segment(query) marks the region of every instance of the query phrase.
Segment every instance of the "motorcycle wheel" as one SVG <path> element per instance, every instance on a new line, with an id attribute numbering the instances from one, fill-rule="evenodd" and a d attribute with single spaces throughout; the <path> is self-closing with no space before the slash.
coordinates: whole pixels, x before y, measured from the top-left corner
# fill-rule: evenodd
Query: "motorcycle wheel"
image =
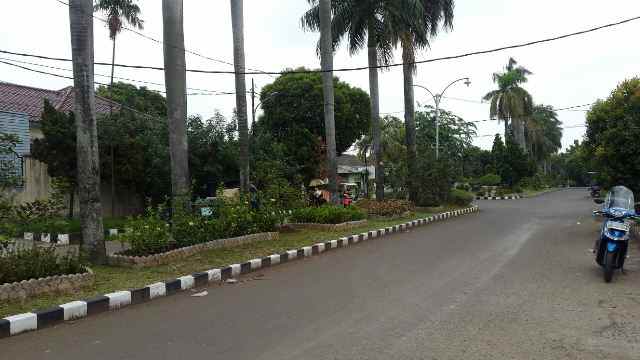
<path id="1" fill-rule="evenodd" d="M 604 268 L 604 279 L 607 283 L 611 282 L 613 274 L 614 268 L 613 270 L 613 266 L 615 259 L 615 253 L 609 252 L 608 251 L 605 255 Z"/>

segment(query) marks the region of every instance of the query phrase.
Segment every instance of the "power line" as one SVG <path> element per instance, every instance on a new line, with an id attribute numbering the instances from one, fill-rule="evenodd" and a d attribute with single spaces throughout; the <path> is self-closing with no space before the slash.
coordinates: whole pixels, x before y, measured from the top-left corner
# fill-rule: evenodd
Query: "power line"
<path id="1" fill-rule="evenodd" d="M 492 53 L 512 49 L 525 47 L 554 41 L 589 33 L 639 20 L 640 16 L 633 17 L 580 31 L 579 31 L 548 38 L 511 45 L 485 50 L 470 52 L 454 55 L 435 58 L 404 63 L 395 63 L 387 65 L 380 65 L 372 67 L 367 66 L 340 68 L 325 70 L 299 70 L 277 71 L 246 71 L 237 74 L 252 75 L 261 75 L 265 74 L 278 75 L 299 73 L 345 72 L 367 70 L 371 68 L 377 69 L 410 65 L 422 64 L 462 58 L 477 55 Z M 5 50 L 0 50 L 0 53 L 29 57 L 35 57 L 43 59 L 61 61 L 71 61 L 71 59 L 51 57 L 47 56 L 23 53 L 13 52 Z M 235 71 L 212 70 L 196 69 L 186 69 L 187 72 L 206 74 L 236 74 Z M 164 67 L 159 67 L 140 65 L 118 64 L 113 64 L 118 67 L 164 71 Z M 106 66 L 111 66 L 111 63 L 96 62 L 95 65 Z"/>
<path id="2" fill-rule="evenodd" d="M 137 35 L 146 39 L 154 42 L 161 45 L 167 44 L 167 45 L 176 49 L 185 51 L 185 52 L 211 61 L 232 66 L 236 66 L 232 63 L 224 60 L 216 59 L 182 47 L 161 41 L 145 34 L 134 29 L 129 28 L 125 26 L 121 28 Z M 108 25 L 108 20 L 95 15 L 92 13 L 90 16 Z M 70 6 L 68 3 L 61 0 L 54 0 L 66 6 Z M 261 70 L 257 69 L 247 68 L 250 70 L 258 72 L 263 73 Z"/>
<path id="3" fill-rule="evenodd" d="M 576 128 L 587 127 L 587 124 L 577 124 L 579 125 L 574 125 L 562 127 L 559 128 L 563 129 L 571 129 Z M 499 133 L 495 133 L 497 134 L 488 134 L 472 136 L 473 138 L 490 137 L 494 137 L 495 135 L 499 135 Z"/>
<path id="4" fill-rule="evenodd" d="M 57 70 L 71 72 L 74 70 L 70 69 L 53 66 L 37 63 L 18 60 L 10 58 L 0 57 L 0 60 L 10 61 L 11 62 L 42 67 Z M 234 95 L 236 92 L 229 92 L 225 91 L 213 90 L 194 88 L 187 88 L 187 90 L 198 91 L 208 93 L 203 95 Z M 114 76 L 114 80 L 115 79 L 133 82 L 144 84 L 153 85 L 164 87 L 166 84 L 160 83 L 147 81 Z M 110 78 L 110 75 L 100 74 L 94 73 L 94 76 L 98 76 L 103 77 Z M 202 95 L 197 93 L 193 93 L 189 95 Z M 159 90 L 149 89 L 153 91 L 158 91 L 162 92 L 162 90 Z"/>

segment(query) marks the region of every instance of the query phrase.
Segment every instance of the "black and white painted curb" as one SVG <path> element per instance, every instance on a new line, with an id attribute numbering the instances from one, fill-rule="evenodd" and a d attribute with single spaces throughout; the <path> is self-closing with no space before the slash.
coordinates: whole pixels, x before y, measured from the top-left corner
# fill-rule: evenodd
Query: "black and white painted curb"
<path id="1" fill-rule="evenodd" d="M 233 264 L 222 268 L 204 271 L 148 285 L 142 288 L 115 292 L 80 301 L 74 301 L 47 309 L 7 317 L 0 320 L 0 338 L 13 336 L 24 332 L 38 330 L 57 325 L 67 321 L 75 320 L 132 305 L 144 303 L 154 299 L 175 294 L 185 290 L 202 287 L 212 283 L 222 282 L 238 276 L 298 259 L 314 256 L 330 250 L 341 248 L 367 240 L 377 238 L 404 231 L 416 227 L 479 211 L 479 206 L 473 206 L 468 208 L 442 213 L 425 218 L 415 220 L 400 224 L 349 236 L 283 252 L 237 264 Z"/>
<path id="2" fill-rule="evenodd" d="M 512 200 L 521 199 L 522 197 L 518 195 L 513 195 L 515 196 L 500 196 L 502 197 L 492 196 L 493 197 L 488 196 L 480 197 L 481 196 L 476 197 L 476 200 Z"/>

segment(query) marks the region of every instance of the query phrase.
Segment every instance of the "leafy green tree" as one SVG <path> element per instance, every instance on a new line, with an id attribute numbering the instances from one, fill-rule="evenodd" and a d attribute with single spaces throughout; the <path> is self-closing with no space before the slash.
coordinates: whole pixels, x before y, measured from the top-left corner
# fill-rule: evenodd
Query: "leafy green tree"
<path id="1" fill-rule="evenodd" d="M 34 140 L 31 149 L 31 154 L 33 158 L 47 165 L 47 171 L 50 177 L 64 179 L 68 186 L 69 203 L 68 210 L 69 217 L 73 217 L 74 205 L 74 197 L 77 186 L 77 153 L 76 128 L 74 116 L 72 112 L 67 113 L 59 112 L 52 106 L 48 100 L 44 100 L 44 111 L 41 116 L 40 127 L 44 137 Z"/>
<path id="2" fill-rule="evenodd" d="M 527 75 L 533 74 L 529 70 L 521 66 L 517 66 L 517 60 L 510 58 L 504 72 L 493 73 L 493 81 L 498 85 L 498 89 L 491 91 L 484 96 L 483 99 L 491 102 L 490 109 L 490 117 L 504 122 L 505 130 L 504 136 L 507 138 L 511 132 L 519 145 L 524 149 L 526 149 L 524 134 L 524 118 L 532 112 L 533 102 L 531 95 L 520 85 L 527 82 Z"/>
<path id="3" fill-rule="evenodd" d="M 587 115 L 586 149 L 589 156 L 593 159 L 596 166 L 607 186 L 618 185 L 624 185 L 636 192 L 640 191 L 640 162 L 636 160 L 640 150 L 640 110 L 640 78 L 634 77 L 620 83 L 607 99 L 599 101 L 593 105 Z"/>
<path id="4" fill-rule="evenodd" d="M 495 173 L 495 168 L 491 151 L 485 150 L 475 146 L 469 146 L 462 151 L 462 176 L 466 178 L 472 178 L 470 179 L 478 178 L 488 173 Z"/>
<path id="5" fill-rule="evenodd" d="M 96 91 L 97 95 L 114 101 L 125 106 L 133 109 L 141 113 L 148 115 L 156 116 L 160 118 L 166 118 L 167 114 L 167 107 L 166 98 L 157 92 L 150 90 L 144 86 L 137 87 L 131 84 L 122 82 L 116 82 L 110 87 L 100 85 Z"/>
<path id="6" fill-rule="evenodd" d="M 531 163 L 526 154 L 514 140 L 512 136 L 508 136 L 504 144 L 500 136 L 496 134 L 492 149 L 492 153 L 494 160 L 494 166 L 497 173 L 505 184 L 509 186 L 515 185 L 522 179 L 535 174 L 535 164 Z"/>
<path id="7" fill-rule="evenodd" d="M 283 145 L 283 152 L 293 166 L 299 170 L 305 182 L 321 175 L 322 170 L 320 166 L 323 148 L 324 125 L 322 79 L 319 73 L 289 73 L 279 77 L 271 84 L 264 87 L 261 93 L 264 113 L 257 122 L 254 132 L 258 137 L 268 133 L 274 141 Z M 334 77 L 335 99 L 335 120 L 337 153 L 341 154 L 351 147 L 353 143 L 367 132 L 370 122 L 370 101 L 367 93 Z"/>
<path id="8" fill-rule="evenodd" d="M 236 125 L 235 121 L 227 121 L 221 113 L 216 111 L 213 117 L 205 121 L 199 116 L 193 116 L 189 118 L 187 131 L 189 142 L 189 165 L 192 170 L 193 195 L 197 197 L 215 196 L 216 187 L 221 183 L 237 185 L 238 181 L 239 164 L 238 160 L 239 148 Z"/>

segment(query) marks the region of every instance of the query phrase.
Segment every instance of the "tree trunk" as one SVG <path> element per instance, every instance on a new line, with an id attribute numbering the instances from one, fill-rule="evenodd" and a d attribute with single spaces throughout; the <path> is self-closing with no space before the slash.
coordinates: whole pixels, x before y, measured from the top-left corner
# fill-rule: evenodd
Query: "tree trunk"
<path id="1" fill-rule="evenodd" d="M 521 149 L 526 152 L 527 150 L 526 143 L 524 135 L 524 122 L 522 118 L 513 118 L 512 121 L 512 129 L 514 133 L 514 139 Z"/>
<path id="2" fill-rule="evenodd" d="M 69 204 L 68 215 L 68 219 L 72 219 L 73 218 L 74 210 L 75 192 L 75 188 L 72 187 L 70 192 L 69 193 Z"/>
<path id="3" fill-rule="evenodd" d="M 115 154 L 114 143 L 115 139 L 112 137 L 110 146 L 111 164 L 111 216 L 115 218 L 116 189 L 115 184 Z M 113 91 L 114 75 L 115 63 L 116 41 L 116 36 L 114 36 L 112 40 L 112 62 L 111 71 L 109 92 L 110 98 L 113 102 Z M 110 102 L 110 117 L 114 116 L 113 115 L 113 104 L 114 103 Z"/>
<path id="4" fill-rule="evenodd" d="M 329 176 L 328 190 L 331 194 L 331 199 L 333 203 L 338 203 L 337 188 L 337 161 L 335 131 L 334 106 L 333 61 L 333 52 L 331 30 L 331 0 L 320 0 L 319 4 L 320 8 L 320 23 L 321 37 L 320 41 L 321 49 L 321 64 L 323 83 L 324 111 L 325 125 L 325 132 L 327 151 L 327 165 Z"/>
<path id="5" fill-rule="evenodd" d="M 403 46 L 403 66 L 404 88 L 404 100 L 405 134 L 407 153 L 407 185 L 409 196 L 409 200 L 415 202 L 417 198 L 417 183 L 415 179 L 417 172 L 416 155 L 416 131 L 414 101 L 413 76 L 414 66 L 406 63 L 412 61 L 407 53 L 412 50 L 406 48 L 412 44 L 406 43 Z"/>
<path id="6" fill-rule="evenodd" d="M 165 77 L 165 83 L 167 95 L 167 103 L 172 187 L 173 211 L 186 211 L 189 200 L 190 187 L 188 159 L 188 147 L 186 131 L 187 111 L 186 86 L 186 66 L 184 46 L 183 11 L 183 0 L 162 0 L 163 18 L 164 57 Z"/>
<path id="7" fill-rule="evenodd" d="M 376 200 L 384 200 L 384 165 L 382 156 L 381 135 L 381 122 L 379 112 L 379 91 L 377 61 L 377 42 L 375 36 L 371 35 L 376 33 L 372 23 L 370 23 L 368 30 L 368 55 L 371 108 L 371 131 L 373 147 L 373 155 L 375 170 Z"/>
<path id="8" fill-rule="evenodd" d="M 238 124 L 239 144 L 240 189 L 244 194 L 249 190 L 249 151 L 247 121 L 247 107 L 245 73 L 244 33 L 243 20 L 243 0 L 230 0 L 231 8 L 231 15 L 233 35 L 235 79 L 236 101 L 236 107 Z"/>
<path id="9" fill-rule="evenodd" d="M 93 0 L 70 0 L 69 5 L 70 26 L 74 82 L 74 108 L 76 127 L 78 164 L 77 165 L 77 177 L 80 207 L 80 218 L 83 246 L 96 264 L 103 264 L 106 260 L 106 251 L 105 247 L 102 217 L 102 208 L 100 200 L 100 169 L 96 118 L 95 114 L 93 18 L 85 15 L 93 13 Z"/>

